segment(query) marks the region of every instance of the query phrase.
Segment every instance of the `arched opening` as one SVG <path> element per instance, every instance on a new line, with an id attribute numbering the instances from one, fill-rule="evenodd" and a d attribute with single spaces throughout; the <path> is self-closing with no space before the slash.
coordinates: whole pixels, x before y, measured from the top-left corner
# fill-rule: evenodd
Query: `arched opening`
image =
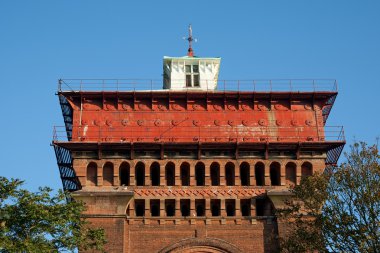
<path id="1" fill-rule="evenodd" d="M 228 242 L 228 238 L 219 239 L 213 238 L 211 234 L 203 237 L 197 235 L 197 231 L 195 230 L 196 236 L 179 240 L 174 243 L 170 243 L 170 245 L 156 252 L 159 253 L 242 253 L 243 251 L 232 244 Z"/>
<path id="2" fill-rule="evenodd" d="M 87 169 L 87 176 L 86 185 L 89 186 L 96 186 L 97 184 L 97 164 L 93 162 L 92 162 L 88 164 Z"/>
<path id="3" fill-rule="evenodd" d="M 251 216 L 251 199 L 241 199 L 240 203 L 241 213 L 242 216 Z"/>
<path id="4" fill-rule="evenodd" d="M 229 200 L 225 200 L 226 212 L 227 216 L 235 216 L 235 199 L 227 199 Z"/>
<path id="5" fill-rule="evenodd" d="M 204 163 L 200 162 L 198 162 L 195 167 L 195 173 L 196 185 L 199 186 L 204 186 L 205 184 L 205 167 Z"/>
<path id="6" fill-rule="evenodd" d="M 220 184 L 220 167 L 219 163 L 215 162 L 213 162 L 210 167 L 211 181 L 211 185 L 214 186 L 219 186 Z"/>
<path id="7" fill-rule="evenodd" d="M 265 167 L 263 163 L 261 162 L 259 162 L 255 164 L 255 173 L 256 185 L 259 186 L 264 186 L 265 184 Z"/>
<path id="8" fill-rule="evenodd" d="M 175 184 L 175 164 L 171 162 L 168 162 L 165 167 L 165 171 L 166 185 L 169 186 L 174 186 Z"/>
<path id="9" fill-rule="evenodd" d="M 270 175 L 271 185 L 274 186 L 280 186 L 281 184 L 281 167 L 279 163 L 277 162 L 272 162 L 270 166 Z"/>
<path id="10" fill-rule="evenodd" d="M 175 200 L 173 199 L 166 199 L 165 202 L 165 206 L 166 216 L 171 217 L 171 216 L 175 216 Z"/>
<path id="11" fill-rule="evenodd" d="M 160 216 L 160 200 L 150 200 L 150 204 L 151 216 L 154 217 Z"/>
<path id="12" fill-rule="evenodd" d="M 150 173 L 151 185 L 154 186 L 159 186 L 160 184 L 160 164 L 157 162 L 153 162 L 150 167 Z"/>
<path id="13" fill-rule="evenodd" d="M 182 186 L 189 186 L 190 184 L 190 164 L 186 162 L 185 162 L 181 164 L 180 168 L 181 182 Z"/>
<path id="14" fill-rule="evenodd" d="M 228 162 L 225 166 L 225 171 L 226 185 L 229 186 L 234 186 L 235 184 L 235 166 L 232 162 Z"/>
<path id="15" fill-rule="evenodd" d="M 106 186 L 112 186 L 113 184 L 113 178 L 114 167 L 112 163 L 111 162 L 107 162 L 103 167 L 103 185 Z"/>
<path id="16" fill-rule="evenodd" d="M 181 215 L 184 216 L 190 216 L 190 200 L 188 199 L 181 199 L 180 201 L 180 205 Z"/>
<path id="17" fill-rule="evenodd" d="M 130 184 L 130 167 L 129 163 L 125 162 L 124 162 L 120 165 L 119 170 L 119 177 L 120 185 L 123 186 L 129 186 Z"/>
<path id="18" fill-rule="evenodd" d="M 220 216 L 221 202 L 221 200 L 219 199 L 212 199 L 210 200 L 211 212 L 212 216 Z"/>
<path id="19" fill-rule="evenodd" d="M 310 176 L 314 173 L 313 172 L 312 164 L 308 162 L 304 162 L 301 167 L 301 175 L 303 178 L 306 177 Z"/>
<path id="20" fill-rule="evenodd" d="M 196 199 L 195 202 L 196 215 L 199 216 L 205 216 L 205 200 L 203 199 Z"/>
<path id="21" fill-rule="evenodd" d="M 136 186 L 144 186 L 145 182 L 145 167 L 144 163 L 140 162 L 138 162 L 135 166 L 135 174 Z"/>
<path id="22" fill-rule="evenodd" d="M 135 215 L 138 216 L 144 216 L 145 212 L 145 200 L 144 200 L 138 199 L 140 200 L 135 200 Z"/>
<path id="23" fill-rule="evenodd" d="M 290 162 L 286 164 L 285 171 L 286 181 L 286 185 L 290 186 L 294 185 L 292 186 L 296 185 L 296 164 L 292 162 Z"/>
<path id="24" fill-rule="evenodd" d="M 250 165 L 246 162 L 244 162 L 240 164 L 240 175 L 241 185 L 244 186 L 249 186 L 250 184 Z"/>

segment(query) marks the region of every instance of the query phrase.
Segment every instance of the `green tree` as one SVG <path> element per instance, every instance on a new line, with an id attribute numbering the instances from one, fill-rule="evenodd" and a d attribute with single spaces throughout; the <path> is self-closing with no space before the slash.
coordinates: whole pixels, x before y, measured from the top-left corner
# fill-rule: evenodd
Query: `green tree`
<path id="1" fill-rule="evenodd" d="M 81 214 L 85 209 L 84 203 L 73 201 L 65 201 L 69 197 L 68 193 L 61 191 L 54 195 L 52 194 L 52 190 L 46 187 L 40 188 L 38 192 L 31 192 L 25 189 L 21 189 L 22 181 L 0 177 L 0 252 L 73 252 L 78 248 L 83 250 L 94 249 L 102 251 L 105 243 L 105 237 L 103 229 L 91 228 L 89 222 L 82 218 Z"/>
<path id="2" fill-rule="evenodd" d="M 281 246 L 282 252 L 354 252 L 375 253 L 380 252 L 380 157 L 377 145 L 368 146 L 364 141 L 351 146 L 350 152 L 345 153 L 346 161 L 337 167 L 326 169 L 325 173 L 311 176 L 301 180 L 301 184 L 293 188 L 294 198 L 286 201 L 286 208 L 278 211 L 279 220 L 287 223 L 286 232 L 281 239 Z"/>

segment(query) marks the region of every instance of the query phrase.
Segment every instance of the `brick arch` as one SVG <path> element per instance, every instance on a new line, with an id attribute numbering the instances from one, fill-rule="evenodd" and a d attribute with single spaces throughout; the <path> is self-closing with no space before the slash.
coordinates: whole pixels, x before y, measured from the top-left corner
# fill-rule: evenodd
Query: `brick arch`
<path id="1" fill-rule="evenodd" d="M 145 174 L 146 166 L 144 162 L 140 161 L 136 163 L 134 167 L 135 167 L 135 185 L 138 186 L 144 186 L 145 184 Z"/>
<path id="2" fill-rule="evenodd" d="M 91 162 L 87 165 L 86 172 L 86 186 L 96 186 L 98 183 L 97 179 L 98 171 L 97 173 L 98 166 L 96 162 Z"/>
<path id="3" fill-rule="evenodd" d="M 157 253 L 240 253 L 244 252 L 232 244 L 226 241 L 220 239 L 212 238 L 187 238 L 189 239 L 184 239 L 177 242 L 169 246 L 162 249 Z"/>
<path id="4" fill-rule="evenodd" d="M 256 185 L 259 186 L 264 186 L 265 184 L 265 163 L 261 161 L 259 161 L 255 163 L 254 168 L 255 177 L 256 181 Z"/>
<path id="5" fill-rule="evenodd" d="M 234 186 L 235 184 L 235 173 L 236 167 L 235 163 L 231 162 L 227 162 L 224 167 L 225 171 L 225 175 L 226 185 L 229 186 Z"/>
<path id="6" fill-rule="evenodd" d="M 292 162 L 288 162 L 285 167 L 285 173 L 286 185 L 296 185 L 297 177 L 297 167 L 296 163 Z"/>
<path id="7" fill-rule="evenodd" d="M 281 184 L 281 164 L 279 162 L 275 161 L 270 164 L 270 177 L 271 185 L 274 186 L 280 186 Z"/>
<path id="8" fill-rule="evenodd" d="M 195 174 L 196 186 L 204 186 L 205 184 L 205 164 L 202 162 L 200 161 L 195 164 Z"/>
<path id="9" fill-rule="evenodd" d="M 186 162 L 182 162 L 180 165 L 180 175 L 181 185 L 184 186 L 189 186 L 190 184 L 190 163 Z"/>
<path id="10" fill-rule="evenodd" d="M 176 164 L 174 162 L 170 161 L 166 163 L 165 168 L 165 177 L 166 185 L 169 186 L 174 186 L 175 184 L 175 176 Z"/>
<path id="11" fill-rule="evenodd" d="M 150 178 L 151 182 L 150 185 L 153 186 L 159 186 L 160 184 L 160 175 L 161 167 L 159 163 L 155 161 L 150 164 Z"/>
<path id="12" fill-rule="evenodd" d="M 239 168 L 240 180 L 240 184 L 243 186 L 247 186 L 251 185 L 250 178 L 250 164 L 248 162 L 244 161 L 240 163 Z"/>
<path id="13" fill-rule="evenodd" d="M 139 160 L 135 159 L 137 160 L 131 160 L 127 162 L 129 162 L 131 167 L 134 167 L 138 164 L 142 164 L 146 167 L 149 168 L 150 164 L 149 161 L 143 160 Z"/>
<path id="14" fill-rule="evenodd" d="M 301 176 L 304 177 L 311 176 L 313 173 L 313 167 L 312 163 L 308 162 L 310 161 L 306 161 L 302 163 L 301 168 Z"/>
<path id="15" fill-rule="evenodd" d="M 114 164 L 111 162 L 106 162 L 103 167 L 103 186 L 112 186 L 114 183 Z"/>
<path id="16" fill-rule="evenodd" d="M 220 164 L 216 161 L 215 161 L 211 163 L 210 168 L 211 185 L 213 186 L 217 186 L 220 185 Z"/>
<path id="17" fill-rule="evenodd" d="M 122 185 L 129 186 L 130 184 L 130 167 L 131 167 L 129 163 L 125 161 L 124 161 L 120 164 L 119 169 L 119 184 Z"/>

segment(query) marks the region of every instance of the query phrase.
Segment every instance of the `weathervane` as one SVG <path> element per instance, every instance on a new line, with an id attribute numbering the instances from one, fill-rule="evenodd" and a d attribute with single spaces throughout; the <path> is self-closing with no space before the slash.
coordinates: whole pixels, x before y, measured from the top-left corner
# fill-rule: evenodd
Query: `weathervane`
<path id="1" fill-rule="evenodd" d="M 191 57 L 195 56 L 194 55 L 194 53 L 192 47 L 192 41 L 197 42 L 197 39 L 194 39 L 192 35 L 192 28 L 190 23 L 188 30 L 189 32 L 188 38 L 184 37 L 182 38 L 186 40 L 189 42 L 189 46 L 187 55 Z"/>

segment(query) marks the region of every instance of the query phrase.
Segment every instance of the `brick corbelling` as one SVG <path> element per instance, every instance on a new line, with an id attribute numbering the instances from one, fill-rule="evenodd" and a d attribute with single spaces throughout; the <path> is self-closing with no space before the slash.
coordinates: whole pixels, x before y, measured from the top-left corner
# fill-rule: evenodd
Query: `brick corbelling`
<path id="1" fill-rule="evenodd" d="M 264 189 L 256 189 L 234 188 L 214 188 L 210 187 L 205 189 L 185 189 L 181 188 L 173 189 L 135 189 L 134 194 L 135 198 L 142 197 L 198 197 L 207 198 L 211 197 L 236 198 L 251 198 L 260 195 L 265 194 L 266 190 Z"/>

